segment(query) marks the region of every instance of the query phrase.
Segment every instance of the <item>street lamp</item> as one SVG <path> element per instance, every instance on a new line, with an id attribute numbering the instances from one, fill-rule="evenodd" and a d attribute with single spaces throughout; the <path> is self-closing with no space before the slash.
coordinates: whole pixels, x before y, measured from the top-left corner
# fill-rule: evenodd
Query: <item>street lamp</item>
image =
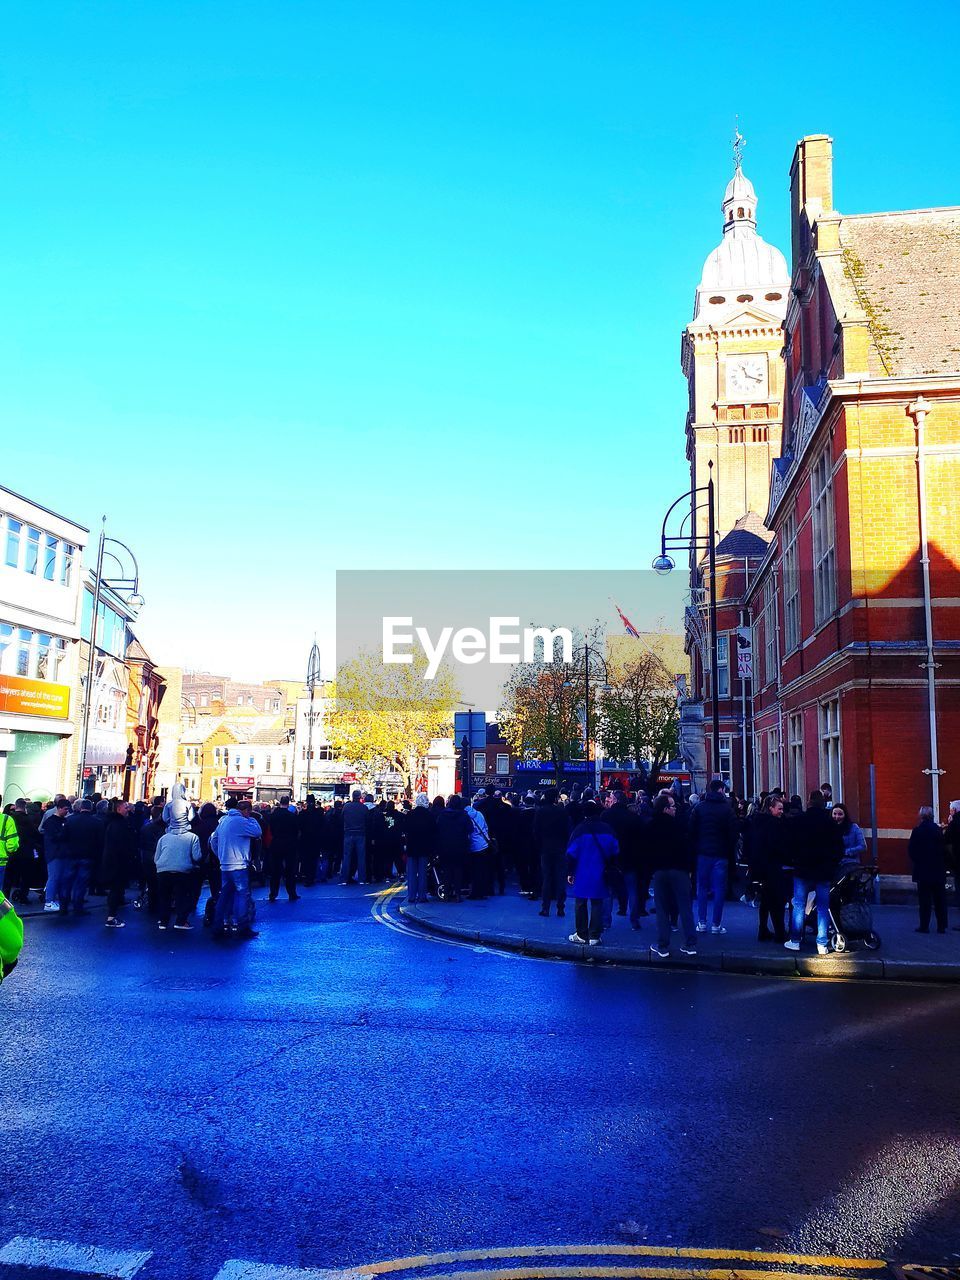
<path id="1" fill-rule="evenodd" d="M 306 782 L 306 795 L 310 795 L 311 775 L 313 730 L 314 721 L 313 710 L 316 685 L 321 681 L 320 669 L 321 663 L 318 645 L 315 640 L 309 653 L 306 683 L 309 693 L 308 732 Z"/>
<path id="2" fill-rule="evenodd" d="M 99 605 L 103 585 L 123 597 L 135 616 L 145 603 L 139 591 L 139 571 L 136 558 L 128 546 L 119 540 L 105 535 L 106 515 L 102 519 L 95 574 L 90 636 L 88 643 L 88 653 L 84 708 L 81 729 L 81 746 L 79 755 L 77 792 L 82 796 L 88 743 L 95 655 L 98 647 L 96 643 Z M 128 572 L 117 553 L 106 549 L 108 543 L 118 547 L 128 555 L 132 564 L 132 574 Z M 119 571 L 119 577 L 106 577 L 104 573 L 104 558 L 113 559 Z"/>
<path id="3" fill-rule="evenodd" d="M 707 548 L 710 589 L 709 617 L 710 621 L 710 648 L 712 723 L 712 761 L 714 773 L 719 773 L 720 743 L 719 720 L 717 611 L 716 598 L 716 552 L 715 493 L 713 475 L 713 460 L 708 463 L 708 483 L 704 486 L 692 487 L 672 503 L 664 517 L 661 534 L 661 552 L 652 563 L 653 571 L 662 576 L 668 574 L 676 565 L 668 553 L 668 549 L 682 549 L 690 552 Z M 687 500 L 691 503 L 691 531 L 689 536 L 682 534 L 667 536 L 667 521 L 677 505 Z M 706 540 L 697 537 L 694 513 L 701 508 L 693 506 L 696 494 L 707 494 L 708 532 Z"/>

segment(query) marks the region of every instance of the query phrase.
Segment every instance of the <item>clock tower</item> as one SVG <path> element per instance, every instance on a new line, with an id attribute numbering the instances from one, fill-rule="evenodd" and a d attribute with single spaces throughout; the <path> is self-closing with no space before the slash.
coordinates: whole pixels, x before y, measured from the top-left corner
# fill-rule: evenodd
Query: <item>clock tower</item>
<path id="1" fill-rule="evenodd" d="M 707 484 L 710 461 L 715 487 L 717 532 L 721 538 L 748 512 L 766 516 L 772 461 L 780 455 L 784 379 L 783 328 L 791 279 L 784 256 L 757 234 L 755 190 L 741 168 L 742 141 L 739 136 L 734 150 L 735 170 L 722 200 L 723 238 L 706 260 L 696 292 L 693 318 L 682 334 L 682 368 L 688 382 L 689 398 L 686 425 L 686 449 L 694 487 Z M 708 513 L 705 507 L 696 514 L 698 536 L 706 538 Z"/>

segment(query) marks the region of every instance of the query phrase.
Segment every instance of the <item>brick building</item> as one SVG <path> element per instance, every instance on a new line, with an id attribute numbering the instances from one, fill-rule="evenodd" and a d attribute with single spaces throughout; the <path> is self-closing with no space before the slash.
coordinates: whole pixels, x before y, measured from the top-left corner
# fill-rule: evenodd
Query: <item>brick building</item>
<path id="1" fill-rule="evenodd" d="M 754 693 L 754 740 L 758 786 L 781 784 L 802 796 L 827 779 L 865 827 L 872 821 L 871 781 L 874 777 L 881 870 L 905 869 L 905 841 L 921 803 L 933 803 L 938 816 L 960 791 L 960 736 L 955 732 L 960 690 L 960 207 L 848 216 L 833 209 L 831 138 L 817 134 L 799 142 L 791 168 L 792 284 L 784 328 L 786 384 L 782 455 L 774 462 L 766 522 L 775 537 L 743 600 L 753 617 L 755 649 L 761 658 Z"/>
<path id="2" fill-rule="evenodd" d="M 832 139 L 821 134 L 799 142 L 791 169 L 792 285 L 785 326 L 786 396 L 782 456 L 774 463 L 767 521 L 775 539 L 744 599 L 755 619 L 755 648 L 765 656 L 755 690 L 755 746 L 762 786 L 778 781 L 801 796 L 826 779 L 866 827 L 872 817 L 869 780 L 876 779 L 876 814 L 882 870 L 905 869 L 905 843 L 920 804 L 932 804 L 938 815 L 960 790 L 960 738 L 952 731 L 960 704 L 960 407 L 960 208 L 846 216 L 833 208 Z"/>

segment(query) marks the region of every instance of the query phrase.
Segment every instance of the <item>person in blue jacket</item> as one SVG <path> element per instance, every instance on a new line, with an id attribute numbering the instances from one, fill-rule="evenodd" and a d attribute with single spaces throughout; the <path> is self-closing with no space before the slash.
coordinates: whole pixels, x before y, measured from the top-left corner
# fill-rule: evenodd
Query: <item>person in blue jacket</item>
<path id="1" fill-rule="evenodd" d="M 568 881 L 575 899 L 576 932 L 570 936 L 570 941 L 585 945 L 595 946 L 601 943 L 603 928 L 603 902 L 609 891 L 607 884 L 611 867 L 619 851 L 618 842 L 611 827 L 601 819 L 599 806 L 591 801 L 584 806 L 583 819 L 571 832 L 567 848 Z"/>

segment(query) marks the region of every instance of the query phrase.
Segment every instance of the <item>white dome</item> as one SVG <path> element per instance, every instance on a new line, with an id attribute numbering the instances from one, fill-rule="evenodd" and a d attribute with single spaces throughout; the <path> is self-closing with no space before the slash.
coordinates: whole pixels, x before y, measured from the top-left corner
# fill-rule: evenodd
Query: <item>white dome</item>
<path id="1" fill-rule="evenodd" d="M 756 201 L 755 189 L 749 179 L 743 174 L 742 170 L 738 165 L 733 176 L 727 185 L 722 205 L 724 209 L 729 202 L 748 201 L 755 207 Z"/>
<path id="2" fill-rule="evenodd" d="M 789 274 L 784 256 L 778 249 L 764 241 L 758 234 L 749 235 L 733 234 L 726 235 L 721 243 L 706 259 L 701 276 L 700 289 L 727 290 L 750 287 L 759 288 L 778 286 L 785 288 L 789 282 Z"/>
<path id="3" fill-rule="evenodd" d="M 741 310 L 745 302 L 754 302 L 757 307 L 782 319 L 785 315 L 790 284 L 790 273 L 783 254 L 759 236 L 756 229 L 756 194 L 752 183 L 743 173 L 739 163 L 726 187 L 722 204 L 724 218 L 722 242 L 705 260 L 695 301 L 694 320 L 706 316 L 722 318 Z"/>

